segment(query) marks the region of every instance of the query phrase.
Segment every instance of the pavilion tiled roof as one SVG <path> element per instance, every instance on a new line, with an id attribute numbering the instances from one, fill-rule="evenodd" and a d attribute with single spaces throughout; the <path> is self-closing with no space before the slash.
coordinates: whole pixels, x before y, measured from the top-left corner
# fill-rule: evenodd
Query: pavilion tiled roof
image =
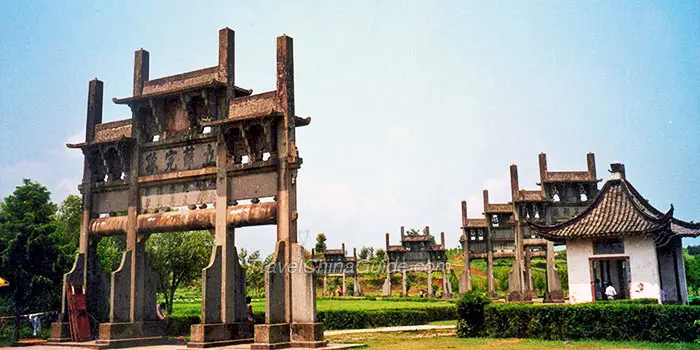
<path id="1" fill-rule="evenodd" d="M 606 182 L 598 194 L 587 208 L 572 218 L 564 222 L 549 226 L 530 222 L 529 226 L 542 237 L 552 240 L 559 241 L 571 238 L 591 238 L 616 237 L 633 235 L 654 234 L 658 236 L 680 235 L 685 236 L 695 236 L 700 235 L 700 225 L 687 223 L 673 218 L 673 205 L 668 212 L 663 213 L 652 207 L 636 190 L 626 179 L 613 179 Z"/>

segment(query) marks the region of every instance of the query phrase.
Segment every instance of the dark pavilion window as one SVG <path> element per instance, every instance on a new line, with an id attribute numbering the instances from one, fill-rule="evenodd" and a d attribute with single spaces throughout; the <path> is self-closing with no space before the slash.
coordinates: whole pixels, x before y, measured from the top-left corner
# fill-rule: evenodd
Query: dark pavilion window
<path id="1" fill-rule="evenodd" d="M 624 254 L 624 245 L 622 239 L 605 239 L 607 240 L 594 241 L 594 254 L 598 255 L 603 254 Z"/>

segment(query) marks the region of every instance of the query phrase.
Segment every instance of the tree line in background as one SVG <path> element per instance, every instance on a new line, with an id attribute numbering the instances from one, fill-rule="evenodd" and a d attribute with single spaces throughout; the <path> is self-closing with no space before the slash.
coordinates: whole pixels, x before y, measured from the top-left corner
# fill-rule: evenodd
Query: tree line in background
<path id="1" fill-rule="evenodd" d="M 63 275 L 72 268 L 78 248 L 82 206 L 81 196 L 70 195 L 59 205 L 51 203 L 49 189 L 36 182 L 25 179 L 22 185 L 18 187 L 0 203 L 0 276 L 9 282 L 9 286 L 0 288 L 0 315 L 15 315 L 15 336 L 18 337 L 19 316 L 23 314 L 59 310 Z M 207 231 L 175 232 L 152 235 L 146 243 L 146 250 L 150 263 L 158 275 L 158 290 L 165 302 L 167 311 L 171 314 L 176 290 L 184 285 L 200 283 L 202 270 L 209 263 L 213 241 L 212 235 Z M 264 296 L 264 277 L 265 267 L 271 260 L 271 256 L 262 258 L 259 251 L 250 252 L 240 248 L 239 260 L 246 273 L 248 294 L 255 297 Z M 103 237 L 98 244 L 97 252 L 100 263 L 107 275 L 118 268 L 126 245 L 124 236 Z M 689 291 L 700 293 L 700 246 L 690 246 L 684 250 L 684 261 Z M 384 260 L 386 251 L 363 246 L 357 255 L 360 260 Z M 317 255 L 326 250 L 326 236 L 322 233 L 317 236 L 315 248 Z M 461 248 L 447 249 L 448 258 L 461 254 Z M 408 230 L 408 234 L 419 234 L 419 230 Z M 507 276 L 495 276 L 500 280 L 507 281 Z M 544 281 L 534 281 L 537 286 Z M 557 252 L 564 257 L 565 252 Z"/>
<path id="2" fill-rule="evenodd" d="M 9 286 L 0 288 L 0 316 L 15 315 L 15 339 L 19 338 L 20 316 L 29 313 L 56 311 L 60 310 L 63 275 L 72 269 L 78 251 L 81 221 L 82 201 L 80 196 L 70 195 L 59 205 L 51 203 L 49 189 L 36 182 L 27 179 L 0 203 L 0 277 L 9 282 Z M 167 311 L 171 313 L 176 289 L 187 284 L 200 283 L 202 270 L 209 263 L 214 239 L 208 231 L 186 232 L 173 232 L 152 235 L 146 243 L 146 250 L 149 261 L 158 276 L 157 288 L 165 302 Z M 249 252 L 242 248 L 239 252 L 239 261 L 245 269 L 248 292 L 255 296 L 264 296 L 264 268 L 271 260 L 271 255 L 262 260 L 259 251 Z M 124 236 L 102 237 L 97 248 L 97 254 L 104 272 L 109 274 L 119 268 L 126 245 Z"/>
<path id="3" fill-rule="evenodd" d="M 685 270 L 688 289 L 696 295 L 700 294 L 700 248 L 699 244 L 694 246 L 689 246 L 683 251 L 684 257 L 684 266 Z"/>

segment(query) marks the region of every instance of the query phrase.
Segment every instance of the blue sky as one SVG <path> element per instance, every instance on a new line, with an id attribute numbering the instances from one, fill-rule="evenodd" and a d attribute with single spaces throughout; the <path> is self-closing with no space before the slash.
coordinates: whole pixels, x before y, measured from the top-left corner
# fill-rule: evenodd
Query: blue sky
<path id="1" fill-rule="evenodd" d="M 97 77 L 105 82 L 104 122 L 130 117 L 129 108 L 110 103 L 111 98 L 131 96 L 134 51 L 143 47 L 151 52 L 151 79 L 217 64 L 217 31 L 225 26 L 236 30 L 236 85 L 262 92 L 275 89 L 275 37 L 284 33 L 295 38 L 296 114 L 313 118 L 311 126 L 298 130 L 298 146 L 304 162 L 298 181 L 300 239 L 310 247 L 317 232 L 327 233 L 329 247 L 384 246 L 384 231 L 397 243 L 399 226 L 416 227 L 430 225 L 433 232 L 445 231 L 449 247 L 458 246 L 461 199 L 468 200 L 470 216 L 481 215 L 481 190 L 490 188 L 492 201 L 509 201 L 508 164 L 519 164 L 521 187 L 533 189 L 538 178 L 537 154 L 546 151 L 550 170 L 585 170 L 585 152 L 595 152 L 599 177 L 608 178 L 609 163 L 624 162 L 629 180 L 661 211 L 674 203 L 678 218 L 700 221 L 700 2 L 566 2 L 522 1 L 390 2 L 364 1 L 342 2 L 297 1 L 293 2 L 87 1 L 0 1 L 0 196 L 9 195 L 25 176 L 49 186 L 55 202 L 76 191 L 83 170 L 81 152 L 64 148 L 65 142 L 83 139 L 88 81 Z M 272 251 L 274 227 L 237 230 L 238 247 Z M 685 244 L 700 244 L 699 240 L 684 240 Z"/>

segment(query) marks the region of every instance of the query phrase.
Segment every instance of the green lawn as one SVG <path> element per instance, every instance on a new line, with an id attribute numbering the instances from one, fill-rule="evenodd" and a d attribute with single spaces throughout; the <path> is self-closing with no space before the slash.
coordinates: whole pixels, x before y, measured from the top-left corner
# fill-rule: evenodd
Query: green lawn
<path id="1" fill-rule="evenodd" d="M 422 331 L 420 332 L 369 333 L 329 336 L 325 339 L 332 343 L 360 343 L 367 344 L 370 349 L 384 350 L 427 349 L 449 349 L 464 348 L 487 349 L 515 349 L 519 350 L 532 349 L 532 350 L 545 348 L 556 349 L 560 348 L 569 349 L 700 349 L 700 346 L 690 343 L 672 343 L 668 344 L 660 343 L 636 342 L 586 341 L 574 341 L 567 343 L 560 341 L 549 341 L 526 339 L 502 339 L 480 338 L 458 338 L 454 335 L 454 331 Z"/>
<path id="2" fill-rule="evenodd" d="M 447 301 L 433 301 L 429 302 L 409 301 L 395 301 L 373 300 L 351 299 L 317 299 L 317 311 L 342 310 L 366 310 L 389 309 L 410 308 L 437 307 L 451 304 Z M 182 302 L 176 301 L 173 306 L 173 315 L 178 316 L 201 315 L 201 302 Z M 253 300 L 252 305 L 254 311 L 264 311 L 265 307 L 264 300 Z"/>

